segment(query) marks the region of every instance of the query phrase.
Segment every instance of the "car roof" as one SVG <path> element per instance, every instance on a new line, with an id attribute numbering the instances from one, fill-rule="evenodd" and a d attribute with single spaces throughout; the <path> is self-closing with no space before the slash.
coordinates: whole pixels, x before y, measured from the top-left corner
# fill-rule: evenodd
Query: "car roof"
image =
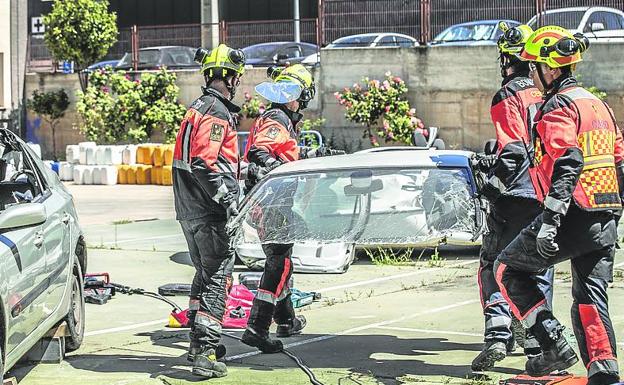
<path id="1" fill-rule="evenodd" d="M 286 174 L 349 169 L 396 167 L 434 167 L 438 166 L 455 167 L 464 167 L 468 166 L 468 159 L 474 154 L 470 151 L 452 150 L 435 150 L 406 151 L 386 151 L 380 152 L 358 153 L 338 156 L 307 159 L 299 161 L 287 163 L 274 170 L 270 175 L 282 175 Z"/>
<path id="2" fill-rule="evenodd" d="M 485 24 L 497 24 L 501 21 L 507 22 L 516 23 L 520 24 L 520 22 L 515 20 L 507 19 L 487 19 L 485 20 L 471 21 L 469 22 L 459 23 L 448 27 L 448 28 L 460 26 L 482 25 Z"/>
<path id="3" fill-rule="evenodd" d="M 146 50 L 153 50 L 172 49 L 177 49 L 181 48 L 186 49 L 193 49 L 193 47 L 185 46 L 155 46 L 153 47 L 148 47 L 140 48 L 139 51 Z"/>
<path id="4" fill-rule="evenodd" d="M 310 43 L 304 42 L 281 41 L 280 41 L 278 42 L 271 42 L 254 44 L 243 48 L 244 49 L 255 47 L 266 46 L 273 45 L 277 46 L 278 45 L 293 44 L 297 44 L 310 46 L 314 46 L 316 45 Z"/>
<path id="5" fill-rule="evenodd" d="M 399 33 L 391 32 L 378 32 L 374 33 L 366 33 L 358 34 L 343 36 L 333 41 L 335 42 L 339 40 L 353 38 L 361 37 L 380 36 L 388 36 L 386 35 L 401 36 L 416 40 L 415 39 L 415 38 L 411 36 Z"/>

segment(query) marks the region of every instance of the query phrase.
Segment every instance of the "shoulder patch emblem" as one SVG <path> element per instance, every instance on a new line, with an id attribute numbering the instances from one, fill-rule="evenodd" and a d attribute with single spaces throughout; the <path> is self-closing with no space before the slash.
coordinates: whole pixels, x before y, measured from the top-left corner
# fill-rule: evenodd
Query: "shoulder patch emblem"
<path id="1" fill-rule="evenodd" d="M 269 138 L 272 139 L 276 139 L 280 132 L 279 128 L 275 126 L 271 126 L 267 131 L 265 135 Z"/>
<path id="2" fill-rule="evenodd" d="M 224 133 L 224 126 L 216 123 L 215 122 L 212 126 L 210 136 L 210 140 L 213 141 L 221 141 L 223 137 Z"/>

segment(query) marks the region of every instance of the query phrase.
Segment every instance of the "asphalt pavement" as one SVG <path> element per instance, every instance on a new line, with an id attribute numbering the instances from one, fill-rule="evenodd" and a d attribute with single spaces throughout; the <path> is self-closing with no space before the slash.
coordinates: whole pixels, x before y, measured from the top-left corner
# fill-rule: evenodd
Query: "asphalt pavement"
<path id="1" fill-rule="evenodd" d="M 525 361 L 520 352 L 507 358 L 492 372 L 477 374 L 470 372 L 470 362 L 481 349 L 483 324 L 476 280 L 478 262 L 475 256 L 445 253 L 443 263 L 431 261 L 425 252 L 421 261 L 409 266 L 376 266 L 367 260 L 359 260 L 343 275 L 295 274 L 295 286 L 301 290 L 322 292 L 322 299 L 300 310 L 309 319 L 305 334 L 284 340 L 290 350 L 299 356 L 325 385 L 376 384 L 497 384 L 498 380 L 520 373 Z M 308 379 L 290 359 L 282 355 L 261 354 L 231 338 L 225 337 L 229 375 L 223 379 L 203 380 L 192 375 L 190 366 L 185 357 L 188 344 L 187 330 L 165 328 L 170 307 L 165 303 L 141 296 L 118 295 L 105 305 L 87 305 L 86 334 L 83 346 L 60 364 L 19 365 L 9 372 L 23 385 L 87 384 L 91 385 L 188 384 L 192 383 L 246 385 L 283 384 L 291 385 L 308 384 Z M 179 226 L 174 219 L 171 188 L 159 186 L 70 186 L 87 237 L 90 272 L 108 271 L 115 282 L 152 291 L 165 283 L 190 282 L 193 272 Z M 624 258 L 619 254 L 616 263 L 616 278 L 610 293 L 612 318 L 617 334 L 622 337 L 619 344 L 620 356 L 624 347 L 624 269 Z M 565 263 L 557 269 L 555 294 L 555 312 L 568 326 L 571 300 L 569 267 Z M 577 364 L 572 371 L 581 374 L 585 372 L 582 364 Z M 184 306 L 186 298 L 176 297 L 180 305 Z M 236 273 L 247 271 L 243 266 L 237 266 Z"/>

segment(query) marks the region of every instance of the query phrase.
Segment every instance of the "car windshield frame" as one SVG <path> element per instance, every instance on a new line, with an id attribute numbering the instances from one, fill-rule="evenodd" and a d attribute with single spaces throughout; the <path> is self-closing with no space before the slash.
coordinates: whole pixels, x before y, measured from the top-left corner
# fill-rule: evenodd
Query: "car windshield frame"
<path id="1" fill-rule="evenodd" d="M 161 55 L 161 49 L 139 49 L 139 59 L 138 66 L 144 66 L 152 64 L 156 66 L 160 65 Z M 117 67 L 132 67 L 132 53 L 126 53 L 122 59 L 118 63 Z M 156 61 L 152 62 L 148 60 L 143 60 L 146 54 L 155 54 Z"/>
<path id="2" fill-rule="evenodd" d="M 243 223 L 248 223 L 254 210 L 261 205 L 267 191 L 275 188 L 274 184 L 281 180 L 284 184 L 290 179 L 296 179 L 297 186 L 293 198 L 293 211 L 297 211 L 306 228 L 304 235 L 301 239 L 295 239 L 301 235 L 294 235 L 293 241 L 319 241 L 324 242 L 349 241 L 349 232 L 354 230 L 347 225 L 345 234 L 340 235 L 345 240 L 325 239 L 313 230 L 308 230 L 308 226 L 313 223 L 321 222 L 321 217 L 312 219 L 307 217 L 303 210 L 297 208 L 302 207 L 313 207 L 314 192 L 318 187 L 317 182 L 324 179 L 331 181 L 327 186 L 332 186 L 337 182 L 339 192 L 344 179 L 356 172 L 367 170 L 373 171 L 373 179 L 384 179 L 384 186 L 382 190 L 372 192 L 368 197 L 370 211 L 365 214 L 367 218 L 359 235 L 355 236 L 352 242 L 359 245 L 368 244 L 400 244 L 405 243 L 414 244 L 427 242 L 431 239 L 441 240 L 451 233 L 462 233 L 467 234 L 476 239 L 480 230 L 479 213 L 480 209 L 474 193 L 474 181 L 471 173 L 467 167 L 459 166 L 414 165 L 410 166 L 356 167 L 344 167 L 332 169 L 320 169 L 282 173 L 271 175 L 252 189 L 241 204 L 241 215 L 234 220 L 244 227 Z M 426 219 L 425 225 L 430 226 L 428 217 L 432 213 L 427 211 L 423 203 L 416 204 L 418 194 L 424 195 L 426 183 L 437 178 L 445 183 L 451 183 L 458 181 L 456 185 L 463 198 L 458 200 L 464 207 L 465 216 L 463 220 L 459 217 L 455 217 L 458 226 L 453 225 L 447 229 L 437 228 L 433 232 L 429 227 L 427 236 L 421 227 L 416 231 L 410 231 L 401 242 L 381 237 L 370 237 L 370 229 L 381 227 L 367 224 L 370 218 L 373 222 L 386 221 L 390 223 L 394 220 L 404 221 L 403 215 L 412 216 L 417 215 L 411 212 L 420 210 L 420 225 Z M 352 198 L 346 194 L 342 196 L 336 195 L 336 201 L 330 202 L 322 198 L 323 206 L 332 205 L 337 206 L 323 215 L 333 218 L 331 222 L 337 223 L 341 220 L 346 220 L 352 225 L 360 220 L 356 212 L 357 202 L 354 207 L 341 207 L 342 202 Z M 408 197 L 411 191 L 412 206 L 406 205 L 400 206 L 404 202 L 398 199 L 394 206 L 388 204 L 387 194 L 389 189 L 393 196 L 398 192 L 391 192 L 396 185 L 385 180 L 407 180 L 411 178 L 415 182 L 413 186 L 400 185 L 403 192 L 403 198 Z M 311 191 L 307 191 L 307 202 L 301 202 L 297 195 L 301 193 L 300 188 L 305 190 L 308 183 L 313 183 Z M 449 215 L 460 215 L 454 210 L 445 210 L 446 220 L 449 224 Z M 417 175 L 421 175 L 421 186 L 416 183 Z M 435 172 L 438 172 L 445 177 L 434 177 Z M 450 182 L 447 175 L 457 175 Z M 240 241 L 243 236 L 239 233 L 235 238 Z M 327 187 L 327 191 L 332 190 L 335 194 L 335 187 Z M 325 231 L 330 231 L 325 229 L 325 225 L 319 225 Z M 303 180 L 303 187 L 297 185 Z M 345 230 L 345 225 L 339 228 Z M 352 210 L 351 216 L 347 213 Z M 470 203 L 468 208 L 465 203 Z M 271 244 L 271 239 L 266 242 Z M 239 243 L 249 243 L 245 241 Z M 467 221 L 471 224 L 466 225 Z M 394 226 L 385 226 L 389 228 Z"/>
<path id="3" fill-rule="evenodd" d="M 264 44 L 258 44 L 246 47 L 242 49 L 244 53 L 247 60 L 252 59 L 264 59 L 272 57 L 273 53 L 282 48 L 286 46 L 285 44 L 269 43 L 268 44 L 262 43 Z"/>

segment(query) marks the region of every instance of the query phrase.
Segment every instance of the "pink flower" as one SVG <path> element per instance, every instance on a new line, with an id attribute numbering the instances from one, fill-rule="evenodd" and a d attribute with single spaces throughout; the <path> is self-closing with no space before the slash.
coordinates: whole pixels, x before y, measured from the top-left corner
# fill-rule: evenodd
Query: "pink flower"
<path id="1" fill-rule="evenodd" d="M 385 108 L 386 113 L 387 112 L 390 112 L 391 108 L 390 104 L 389 106 L 388 104 Z"/>
<path id="2" fill-rule="evenodd" d="M 337 100 L 341 100 L 341 99 L 343 95 L 338 92 L 335 92 L 334 95 Z"/>
<path id="3" fill-rule="evenodd" d="M 248 101 L 251 100 L 251 97 L 250 93 L 246 91 L 244 94 L 244 99 Z"/>
<path id="4" fill-rule="evenodd" d="M 345 100 L 343 99 L 339 99 L 339 103 L 340 105 L 344 105 L 345 104 Z"/>
<path id="5" fill-rule="evenodd" d="M 383 83 L 383 87 L 384 89 L 388 89 L 392 86 L 390 84 L 386 79 Z"/>
<path id="6" fill-rule="evenodd" d="M 413 116 L 417 113 L 416 112 L 415 108 L 411 108 L 408 113 L 408 116 Z"/>
<path id="7" fill-rule="evenodd" d="M 392 132 L 388 132 L 387 137 L 388 140 L 390 140 L 394 139 L 394 136 Z"/>
<path id="8" fill-rule="evenodd" d="M 383 123 L 383 127 L 384 131 L 388 131 L 390 128 L 390 126 L 387 120 L 384 120 Z"/>
<path id="9" fill-rule="evenodd" d="M 345 87 L 344 90 L 344 92 L 349 92 L 350 91 L 348 87 Z"/>
<path id="10" fill-rule="evenodd" d="M 106 93 L 110 93 L 108 92 L 110 91 L 108 87 L 104 86 L 103 88 L 102 86 L 102 92 Z"/>
<path id="11" fill-rule="evenodd" d="M 399 77 L 394 77 L 393 80 L 395 83 L 401 83 L 402 81 L 403 80 Z"/>
<path id="12" fill-rule="evenodd" d="M 266 107 L 264 105 L 260 105 L 258 110 L 260 114 L 262 114 L 266 111 Z"/>
<path id="13" fill-rule="evenodd" d="M 352 107 L 352 103 L 350 102 L 345 102 L 345 106 L 348 108 Z"/>
<path id="14" fill-rule="evenodd" d="M 136 84 L 140 84 L 140 80 L 138 79 L 136 80 L 135 81 Z"/>
<path id="15" fill-rule="evenodd" d="M 378 88 L 380 87 L 380 83 L 379 80 L 372 80 L 371 83 L 370 83 L 373 88 Z"/>
<path id="16" fill-rule="evenodd" d="M 131 78 L 129 74 L 126 74 L 125 77 L 127 80 L 131 80 Z"/>

